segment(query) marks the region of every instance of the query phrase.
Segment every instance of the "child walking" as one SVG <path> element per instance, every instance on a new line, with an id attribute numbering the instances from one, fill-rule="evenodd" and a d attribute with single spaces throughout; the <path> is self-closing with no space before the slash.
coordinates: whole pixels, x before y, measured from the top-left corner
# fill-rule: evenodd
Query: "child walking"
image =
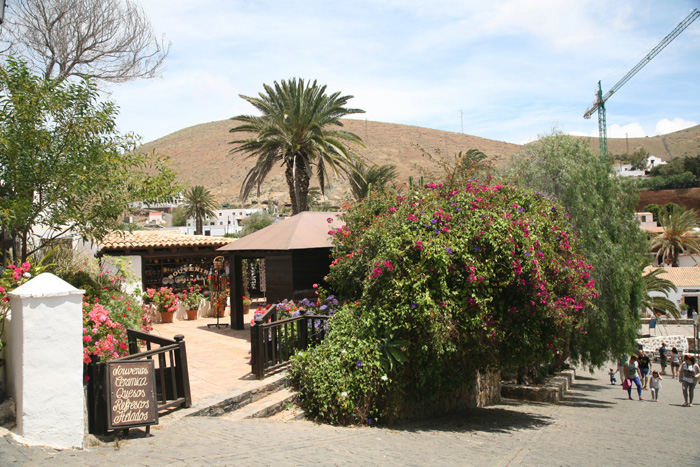
<path id="1" fill-rule="evenodd" d="M 659 392 L 662 386 L 660 381 L 663 379 L 655 369 L 652 373 L 652 376 L 650 380 L 650 389 L 651 393 L 652 401 L 658 401 Z"/>
<path id="2" fill-rule="evenodd" d="M 615 377 L 617 371 L 615 371 L 611 368 L 608 374 L 609 374 L 610 380 L 611 385 L 615 385 L 617 381 Z"/>

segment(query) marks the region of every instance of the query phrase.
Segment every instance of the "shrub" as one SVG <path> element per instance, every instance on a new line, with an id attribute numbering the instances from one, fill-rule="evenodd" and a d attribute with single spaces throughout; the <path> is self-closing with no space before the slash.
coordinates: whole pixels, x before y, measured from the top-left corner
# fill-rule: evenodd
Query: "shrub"
<path id="1" fill-rule="evenodd" d="M 476 370 L 492 367 L 511 368 L 548 361 L 565 350 L 571 335 L 585 326 L 586 310 L 595 294 L 589 267 L 582 258 L 569 218 L 557 203 L 543 195 L 511 187 L 470 181 L 427 186 L 400 197 L 369 200 L 347 209 L 344 226 L 334 231 L 334 259 L 327 279 L 330 289 L 348 302 L 330 322 L 331 331 L 321 346 L 292 361 L 292 381 L 300 390 L 300 399 L 307 412 L 337 423 L 368 423 L 364 418 L 388 413 L 393 409 L 384 402 L 390 400 L 399 404 L 403 397 L 417 400 L 440 391 L 459 388 L 471 383 Z M 349 372 L 351 365 L 335 353 L 345 350 L 381 367 L 366 377 Z M 337 388 L 352 386 L 359 389 L 341 400 L 331 397 Z M 377 377 L 386 376 L 393 384 L 373 383 Z"/>
<path id="2" fill-rule="evenodd" d="M 306 410 L 309 417 L 332 424 L 370 424 L 382 420 L 384 416 L 392 411 L 392 406 L 386 398 L 390 393 L 390 381 L 380 362 L 378 349 L 366 330 L 357 328 L 357 322 L 354 318 L 352 308 L 346 305 L 333 317 L 333 325 L 323 342 L 313 350 L 299 352 L 291 358 L 289 378 L 299 391 L 299 402 Z"/>

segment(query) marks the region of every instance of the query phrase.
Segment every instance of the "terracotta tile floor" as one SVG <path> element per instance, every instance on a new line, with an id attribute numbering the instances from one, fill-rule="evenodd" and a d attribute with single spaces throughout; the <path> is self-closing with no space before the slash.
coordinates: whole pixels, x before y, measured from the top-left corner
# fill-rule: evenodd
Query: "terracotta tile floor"
<path id="1" fill-rule="evenodd" d="M 175 319 L 173 323 L 163 324 L 154 324 L 152 334 L 171 339 L 176 335 L 181 334 L 185 337 L 191 392 L 194 404 L 202 400 L 217 394 L 222 393 L 254 380 L 250 370 L 249 360 L 250 340 L 250 321 L 252 317 L 252 313 L 244 317 L 245 330 L 232 330 L 227 327 L 208 327 L 207 324 L 216 324 L 216 318 L 200 318 L 192 321 Z M 230 317 L 220 318 L 220 323 L 230 323 Z"/>

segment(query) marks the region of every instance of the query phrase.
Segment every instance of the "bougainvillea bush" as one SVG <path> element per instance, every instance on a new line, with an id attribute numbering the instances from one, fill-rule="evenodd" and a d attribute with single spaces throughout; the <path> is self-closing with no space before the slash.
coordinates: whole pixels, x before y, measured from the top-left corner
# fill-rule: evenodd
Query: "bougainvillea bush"
<path id="1" fill-rule="evenodd" d="M 86 364 L 90 363 L 93 355 L 100 361 L 106 361 L 128 355 L 128 348 L 127 329 L 146 331 L 152 330 L 149 315 L 143 310 L 141 305 L 134 297 L 127 295 L 110 295 L 105 298 L 91 297 L 86 297 L 83 306 L 83 359 Z"/>
<path id="2" fill-rule="evenodd" d="M 370 423 L 394 410 L 403 398 L 418 399 L 468 385 L 478 369 L 492 368 L 507 369 L 550 360 L 565 349 L 572 333 L 585 332 L 586 312 L 596 294 L 590 267 L 582 257 L 568 216 L 556 202 L 540 194 L 508 186 L 486 184 L 475 180 L 428 186 L 394 198 L 375 199 L 347 208 L 344 227 L 334 230 L 334 260 L 327 280 L 329 288 L 346 303 L 331 321 L 330 332 L 320 347 L 293 357 L 291 369 L 292 381 L 300 390 L 300 401 L 310 415 L 336 423 Z"/>

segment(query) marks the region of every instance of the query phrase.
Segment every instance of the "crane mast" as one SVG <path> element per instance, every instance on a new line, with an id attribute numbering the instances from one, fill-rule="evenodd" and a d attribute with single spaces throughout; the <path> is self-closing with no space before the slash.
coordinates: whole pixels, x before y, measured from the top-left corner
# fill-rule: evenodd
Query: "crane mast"
<path id="1" fill-rule="evenodd" d="M 657 55 L 698 17 L 700 13 L 697 9 L 693 9 L 691 13 L 672 31 L 621 79 L 603 96 L 601 80 L 598 83 L 598 89 L 596 93 L 596 99 L 591 108 L 586 111 L 584 115 L 584 119 L 590 119 L 593 113 L 598 112 L 599 140 L 601 158 L 608 154 L 607 135 L 607 128 L 605 102 Z"/>

